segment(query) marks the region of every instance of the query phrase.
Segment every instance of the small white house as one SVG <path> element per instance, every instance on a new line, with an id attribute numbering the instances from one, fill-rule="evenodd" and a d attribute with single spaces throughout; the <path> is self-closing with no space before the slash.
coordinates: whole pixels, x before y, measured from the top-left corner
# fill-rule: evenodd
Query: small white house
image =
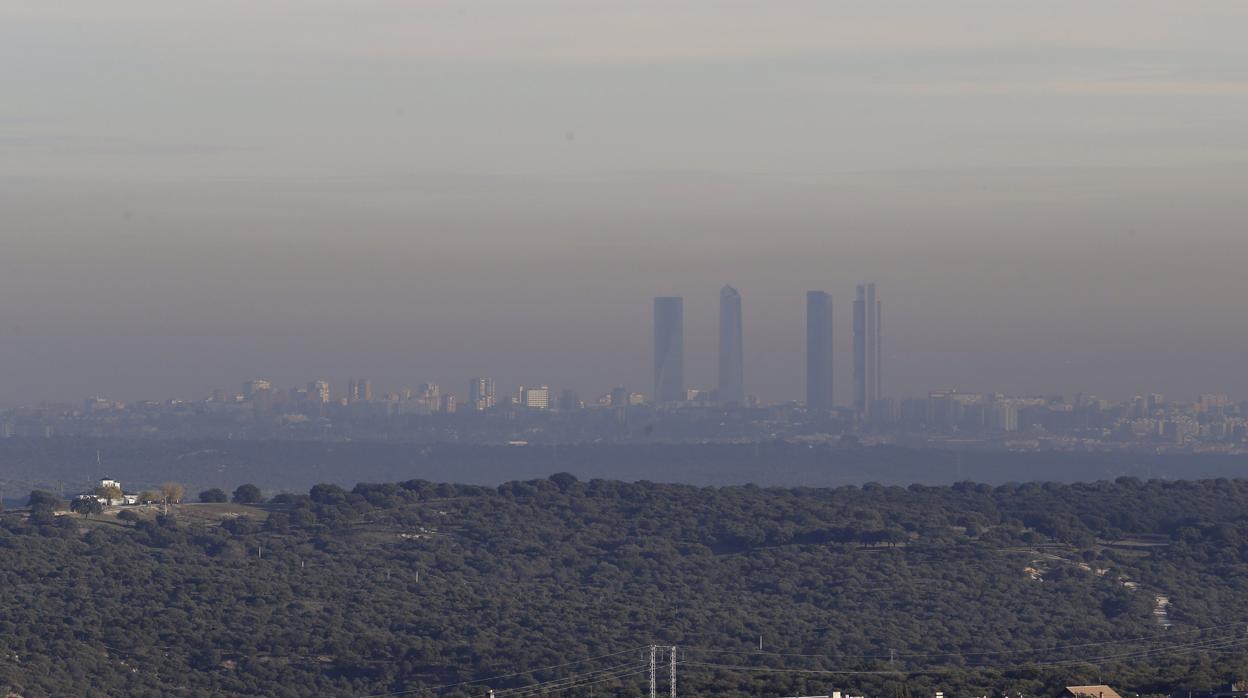
<path id="1" fill-rule="evenodd" d="M 107 488 L 114 487 L 119 491 L 123 492 L 122 497 L 112 500 L 111 504 L 134 505 L 138 504 L 138 494 L 126 494 L 122 488 L 120 481 L 108 477 L 99 479 L 98 488 Z M 105 498 L 96 496 L 97 499 L 101 504 L 108 505 L 111 503 Z"/>

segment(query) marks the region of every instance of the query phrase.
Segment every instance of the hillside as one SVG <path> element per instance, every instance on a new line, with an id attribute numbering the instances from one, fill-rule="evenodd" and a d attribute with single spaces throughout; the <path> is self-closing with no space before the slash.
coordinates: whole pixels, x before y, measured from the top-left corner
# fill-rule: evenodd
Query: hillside
<path id="1" fill-rule="evenodd" d="M 648 644 L 676 645 L 682 693 L 730 695 L 824 694 L 836 688 L 895 698 L 941 690 L 956 697 L 1004 690 L 1055 695 L 1060 685 L 1105 682 L 1142 694 L 1203 687 L 1248 674 L 1248 480 L 1121 481 L 1063 485 L 766 489 L 754 487 L 709 488 L 555 477 L 488 488 L 414 481 L 343 489 L 329 484 L 256 507 L 179 505 L 165 517 L 150 509 L 134 521 L 37 511 L 4 513 L 0 535 L 0 686 L 24 695 L 381 695 L 505 676 L 436 692 L 445 695 L 520 695 L 538 681 L 595 681 L 601 695 L 642 695 Z"/>

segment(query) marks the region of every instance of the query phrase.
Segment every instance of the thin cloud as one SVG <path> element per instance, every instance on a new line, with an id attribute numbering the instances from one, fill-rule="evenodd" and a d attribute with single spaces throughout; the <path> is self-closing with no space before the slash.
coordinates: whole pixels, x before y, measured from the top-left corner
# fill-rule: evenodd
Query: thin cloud
<path id="1" fill-rule="evenodd" d="M 884 0 L 831 2 L 804 0 L 782 3 L 698 0 L 687 2 L 579 0 L 427 0 L 418 4 L 396 0 L 363 0 L 347 3 L 318 0 L 275 0 L 259 3 L 231 0 L 187 5 L 147 0 L 68 0 L 56 3 L 31 3 L 0 9 L 0 17 L 12 20 L 82 22 L 141 30 L 166 29 L 173 36 L 202 41 L 212 36 L 264 48 L 327 56 L 350 55 L 448 60 L 571 62 L 647 62 L 725 60 L 817 53 L 831 54 L 886 50 L 993 48 L 1048 45 L 1164 48 L 1239 47 L 1248 13 L 1248 4 L 1227 0 L 1195 0 L 1181 4 L 1162 0 L 1106 0 L 1092 4 L 1070 0 L 1026 4 L 988 0 Z"/>
<path id="2" fill-rule="evenodd" d="M 1158 97 L 1219 97 L 1248 95 L 1248 81 L 1156 80 L 1075 79 L 1045 79 L 1041 80 L 960 81 L 944 80 L 916 82 L 895 82 L 863 84 L 864 91 L 889 95 L 944 96 L 1022 95 L 1084 95 Z"/>

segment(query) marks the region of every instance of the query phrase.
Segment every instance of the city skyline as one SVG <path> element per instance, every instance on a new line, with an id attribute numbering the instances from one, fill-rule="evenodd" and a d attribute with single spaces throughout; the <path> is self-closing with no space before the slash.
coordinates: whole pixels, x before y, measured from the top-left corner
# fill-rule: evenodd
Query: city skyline
<path id="1" fill-rule="evenodd" d="M 284 389 L 263 378 L 244 381 L 238 394 L 215 389 L 205 400 L 125 403 L 95 396 L 76 406 L 52 405 L 0 411 L 0 439 L 69 437 L 192 438 L 438 442 L 521 445 L 531 443 L 739 443 L 744 439 L 795 444 L 896 445 L 964 449 L 1002 448 L 1012 451 L 1116 451 L 1248 454 L 1248 403 L 1219 392 L 1177 398 L 1149 392 L 1120 402 L 1084 393 L 1072 396 L 931 390 L 924 396 L 879 399 L 869 415 L 842 405 L 829 410 L 795 405 L 746 405 L 716 404 L 710 391 L 689 391 L 687 400 L 653 403 L 619 385 L 586 402 L 570 389 L 554 390 L 549 385 L 523 385 L 490 406 L 471 401 L 461 411 L 455 394 L 432 382 L 413 389 L 386 390 L 372 400 L 351 400 L 366 379 L 352 379 L 345 397 L 323 379 Z M 469 397 L 480 397 L 493 381 L 481 377 L 469 384 Z"/>
<path id="2" fill-rule="evenodd" d="M 882 366 L 885 356 L 882 343 L 882 301 L 876 297 L 876 283 L 858 283 L 851 305 L 850 350 L 854 362 L 846 368 L 837 365 L 833 296 L 822 291 L 807 291 L 805 311 L 805 372 L 800 376 L 806 390 L 799 396 L 768 396 L 760 400 L 765 404 L 800 403 L 830 407 L 848 406 L 868 415 L 874 402 L 889 395 L 882 392 Z M 661 382 L 667 386 L 663 402 L 685 401 L 687 390 L 697 390 L 703 397 L 724 404 L 743 404 L 746 397 L 759 397 L 744 389 L 744 367 L 751 357 L 744 350 L 740 292 L 733 285 L 724 285 L 719 294 L 717 337 L 717 363 L 708 353 L 698 352 L 690 365 L 686 352 L 684 296 L 654 297 L 652 362 L 654 374 L 647 400 L 658 400 Z M 1009 390 L 982 380 L 968 386 L 936 377 L 919 387 L 897 395 L 917 395 L 961 386 L 967 392 L 1004 392 L 1021 395 L 1074 394 L 1088 392 L 1126 399 L 1138 393 L 1138 389 L 1117 393 L 1081 387 L 1072 391 L 1041 386 L 1030 390 Z M 572 382 L 560 377 L 556 371 L 523 380 L 501 379 L 506 386 L 517 385 L 519 393 L 534 380 L 561 386 L 568 395 L 548 395 L 548 404 L 553 406 L 569 396 L 598 395 L 607 386 L 636 385 L 618 374 L 604 376 L 596 383 Z M 348 387 L 341 396 L 349 402 L 372 400 L 374 381 L 353 377 L 333 382 Z M 473 377 L 470 382 L 488 381 L 488 385 L 469 385 L 465 407 L 478 404 L 473 391 L 479 386 L 485 406 L 496 405 L 494 378 Z M 324 379 L 303 383 L 296 379 L 287 384 L 326 403 L 331 396 Z M 837 399 L 835 375 L 842 370 L 849 372 L 853 393 Z M 716 367 L 710 380 L 691 382 L 685 378 L 689 365 L 705 377 L 708 365 Z M 265 378 L 248 380 L 241 393 L 246 398 L 255 387 L 281 382 Z M 124 402 L 170 398 L 150 395 L 117 397 Z M 1224 386 L 1216 385 L 1187 392 L 1196 394 L 1227 390 Z M 736 400 L 722 387 L 732 384 L 734 375 L 738 377 Z M 29 405 L 54 398 L 39 397 L 27 402 L 10 401 L 8 406 Z M 89 391 L 86 396 L 116 396 L 106 391 Z M 385 382 L 390 385 L 413 385 L 400 379 Z M 60 400 L 74 402 L 85 396 L 74 395 Z M 210 387 L 200 392 L 204 396 L 220 388 Z M 460 385 L 460 380 L 445 380 L 446 385 Z M 780 359 L 792 369 L 793 364 L 787 356 Z M 194 398 L 183 393 L 178 399 Z"/>
<path id="3" fill-rule="evenodd" d="M 304 375 L 326 375 L 341 383 L 357 374 L 395 385 L 408 376 L 435 376 L 456 387 L 486 369 L 506 386 L 551 378 L 588 392 L 607 370 L 635 390 L 652 392 L 647 288 L 686 292 L 686 353 L 714 356 L 719 288 L 728 279 L 748 297 L 750 318 L 743 330 L 751 392 L 768 401 L 803 399 L 805 378 L 788 364 L 803 352 L 804 309 L 794 295 L 824 287 L 848 301 L 854 280 L 870 278 L 888 289 L 890 304 L 886 379 L 889 392 L 917 393 L 937 384 L 1021 392 L 1093 390 L 1103 395 L 1129 395 L 1140 386 L 1176 394 L 1217 390 L 1248 391 L 1235 347 L 1248 343 L 1248 325 L 1233 322 L 1243 291 L 1236 250 L 1244 238 L 1208 223 L 1234 176 L 1198 191 L 1136 171 L 1098 175 L 1027 175 L 1027 194 L 1009 186 L 1004 203 L 1024 220 L 999 220 L 983 199 L 960 198 L 990 182 L 977 174 L 955 175 L 919 190 L 919 180 L 875 179 L 868 191 L 886 187 L 910 201 L 952 197 L 947 205 L 921 203 L 933 225 L 949 227 L 955 205 L 975 230 L 997 224 L 1007 230 L 991 238 L 975 232 L 907 236 L 913 222 L 889 209 L 873 221 L 858 204 L 842 200 L 819 215 L 846 217 L 846 230 L 828 234 L 804 215 L 784 219 L 781 251 L 750 255 L 745 224 L 763 225 L 751 211 L 784 211 L 785 189 L 848 188 L 858 180 L 752 180 L 728 189 L 743 201 L 730 220 L 717 221 L 715 210 L 641 211 L 640 233 L 589 214 L 607 188 L 584 193 L 576 216 L 594 234 L 570 238 L 548 254 L 536 255 L 499 237 L 436 241 L 432 257 L 414 240 L 387 239 L 370 233 L 338 241 L 326 228 L 353 225 L 341 212 L 311 221 L 293 211 L 281 225 L 308 224 L 308 236 L 295 244 L 252 238 L 246 255 L 226 254 L 231 247 L 151 238 L 140 230 L 179 229 L 179 214 L 150 207 L 125 220 L 126 197 L 83 195 L 96 235 L 42 238 L 16 243 L 2 278 L 15 292 L 0 296 L 0 404 L 14 405 L 100 393 L 131 400 L 163 395 L 195 395 L 245 375 L 266 375 L 287 384 Z M 1131 208 L 1046 208 L 1039 202 L 1074 194 L 1053 185 L 1101 192 L 1109 179 L 1128 183 L 1148 199 Z M 836 344 L 837 402 L 851 400 L 852 350 L 844 301 Z M 584 247 L 637 249 L 644 242 L 663 251 L 654 265 L 580 258 Z M 52 260 L 50 243 L 116 263 L 124 273 L 94 264 L 46 267 L 21 260 Z M 242 211 L 197 211 L 194 219 L 218 223 L 227 237 L 252 225 Z M 21 213 L 44 199 L 18 185 L 0 195 L 21 222 L 44 229 Z M 685 366 L 685 380 L 694 387 L 715 387 L 714 361 Z M 666 191 L 614 180 L 616 204 Z M 596 281 L 572 294 L 561 292 L 558 280 L 572 268 Z M 455 229 L 479 209 L 456 209 L 429 224 Z M 436 201 L 481 197 L 465 186 L 429 192 Z M 505 274 L 479 274 L 480 264 L 506 256 L 513 261 Z M 1086 221 L 1108 217 L 1131 228 L 1088 231 Z M 550 214 L 554 225 L 569 228 L 539 196 L 533 216 Z M 331 210 L 347 206 L 343 192 L 324 192 Z M 1073 253 L 1073 231 L 1088 232 L 1084 253 Z M 159 295 L 137 281 L 145 277 L 168 285 Z M 208 186 L 209 200 L 242 195 Z M 1186 203 L 1177 209 L 1160 206 L 1180 194 Z M 1196 219 L 1202 229 L 1175 235 Z M 85 211 L 69 208 L 63 214 L 77 220 Z"/>
<path id="4" fill-rule="evenodd" d="M 717 379 L 714 389 L 685 383 L 684 296 L 655 296 L 652 307 L 654 384 L 652 394 L 634 393 L 608 376 L 605 384 L 595 385 L 586 395 L 598 395 L 598 405 L 640 404 L 642 400 L 655 404 L 687 402 L 717 404 L 727 407 L 761 404 L 799 403 L 813 409 L 851 408 L 869 420 L 876 404 L 889 397 L 882 390 L 882 301 L 876 295 L 876 283 L 858 283 L 852 305 L 853 395 L 847 403 L 835 399 L 834 305 L 831 294 L 815 290 L 806 292 L 805 400 L 756 401 L 758 396 L 744 393 L 744 353 L 741 293 L 732 285 L 723 285 L 719 293 Z M 354 377 L 347 380 L 345 394 L 333 393 L 331 381 L 322 378 L 290 385 L 285 391 L 291 400 L 323 405 L 339 400 L 348 405 L 375 401 L 372 379 Z M 585 404 L 578 389 L 564 386 L 557 396 L 547 383 L 561 384 L 547 379 L 539 385 L 519 383 L 510 401 L 531 407 L 568 409 Z M 395 400 L 397 395 L 416 392 L 415 398 L 428 401 L 432 411 L 455 409 L 455 391 L 440 392 L 440 383 L 423 382 L 414 391 L 407 382 L 381 394 L 377 401 Z M 500 404 L 494 376 L 469 379 L 464 408 L 484 411 Z M 924 394 L 976 395 L 995 394 L 1033 397 L 1067 394 L 1045 389 L 1019 393 L 1002 392 L 994 388 L 962 390 L 938 382 L 916 393 L 902 394 L 894 402 Z M 267 403 L 280 387 L 267 377 L 243 380 L 239 398 L 248 401 L 262 397 Z M 205 399 L 220 402 L 231 393 L 213 387 Z M 99 392 L 85 397 L 88 402 L 112 400 Z M 1132 400 L 1145 394 L 1150 402 L 1161 394 L 1132 392 Z M 1078 390 L 1076 396 L 1095 396 L 1092 392 Z M 708 363 L 698 356 L 693 365 Z M 135 402 L 153 401 L 149 397 Z M 1215 394 L 1205 390 L 1200 395 Z"/>
<path id="5" fill-rule="evenodd" d="M 342 383 L 321 379 L 285 385 L 265 379 L 247 379 L 236 392 L 215 387 L 199 396 L 175 396 L 129 401 L 98 394 L 86 396 L 74 402 L 147 405 L 197 402 L 257 402 L 265 406 L 298 403 L 311 406 L 334 404 L 344 406 L 374 402 L 430 401 L 431 411 L 439 411 L 446 397 L 456 398 L 458 391 L 444 388 L 440 382 L 402 383 L 386 386 L 374 393 L 370 379 L 347 380 L 345 390 L 336 390 Z M 829 408 L 803 400 L 763 401 L 741 405 L 719 400 L 717 389 L 689 387 L 680 399 L 656 403 L 653 396 L 628 390 L 626 386 L 599 387 L 585 394 L 590 400 L 582 400 L 580 391 L 558 384 L 517 384 L 513 390 L 496 393 L 494 377 L 480 377 L 469 380 L 463 409 L 482 411 L 509 404 L 532 407 L 525 395 L 538 390 L 543 396 L 542 408 L 579 409 L 584 407 L 661 406 L 682 403 L 697 407 L 718 406 L 725 408 L 793 405 L 819 410 Z M 977 399 L 981 398 L 1070 401 L 1074 403 L 1091 400 L 1132 405 L 1141 411 L 1172 403 L 1200 403 L 1215 398 L 1230 404 L 1239 404 L 1232 394 L 1224 391 L 1204 392 L 1182 396 L 1173 402 L 1163 393 L 1137 391 L 1127 396 L 1108 396 L 1089 391 L 1078 391 L 1070 394 L 1052 391 L 1013 393 L 996 390 L 963 390 L 947 387 L 932 387 L 924 391 L 880 398 L 894 408 L 906 400 L 929 399 Z M 835 402 L 829 407 L 844 412 L 860 411 L 853 403 Z M 21 406 L 15 409 L 37 409 L 58 404 L 45 401 Z M 577 398 L 572 404 L 565 399 Z"/>
<path id="6" fill-rule="evenodd" d="M 1118 402 L 1083 390 L 1071 396 L 1048 390 L 1032 394 L 929 386 L 922 394 L 889 395 L 883 392 L 882 305 L 874 281 L 856 284 L 851 316 L 853 396 L 848 403 L 837 403 L 835 392 L 835 305 L 830 294 L 815 289 L 805 292 L 805 403 L 788 400 L 769 403 L 745 392 L 742 295 L 733 285 L 723 285 L 719 292 L 717 354 L 685 354 L 684 296 L 660 296 L 652 298 L 653 392 L 648 398 L 604 375 L 585 401 L 578 390 L 552 381 L 526 382 L 500 396 L 493 376 L 477 375 L 468 382 L 465 402 L 436 382 L 374 391 L 373 379 L 356 375 L 345 382 L 345 395 L 323 376 L 284 387 L 266 375 L 243 380 L 238 394 L 216 388 L 203 400 L 140 401 L 132 405 L 100 395 L 85 398 L 81 408 L 0 411 L 0 437 L 90 433 L 156 435 L 167 429 L 209 436 L 223 427 L 212 415 L 231 416 L 227 423 L 253 434 L 282 434 L 304 438 L 462 438 L 455 424 L 481 438 L 523 443 L 544 432 L 542 424 L 511 423 L 520 411 L 572 413 L 595 407 L 615 410 L 609 423 L 596 422 L 591 412 L 555 427 L 572 440 L 628 434 L 631 409 L 652 410 L 645 419 L 657 419 L 638 433 L 646 440 L 656 427 L 666 437 L 739 438 L 747 432 L 756 437 L 827 440 L 867 435 L 883 444 L 916 437 L 926 443 L 968 444 L 967 439 L 1014 448 L 1112 449 L 1155 448 L 1239 452 L 1248 440 L 1248 402 L 1238 403 L 1225 392 L 1203 392 L 1194 401 L 1168 400 L 1162 393 L 1144 392 Z M 452 418 L 462 405 L 466 412 L 504 415 L 501 428 L 487 416 L 474 424 L 443 419 L 423 428 L 401 420 L 434 415 Z M 716 363 L 718 379 L 713 390 L 686 383 L 685 367 Z M 775 406 L 720 420 L 715 410 Z M 783 356 L 792 370 L 802 364 Z M 721 428 L 740 430 L 721 435 Z"/>

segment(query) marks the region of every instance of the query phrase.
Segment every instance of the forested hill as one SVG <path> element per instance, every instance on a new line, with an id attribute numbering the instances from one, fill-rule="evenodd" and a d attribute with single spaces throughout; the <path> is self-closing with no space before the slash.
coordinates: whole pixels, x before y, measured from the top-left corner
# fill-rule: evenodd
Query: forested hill
<path id="1" fill-rule="evenodd" d="M 463 444 L 421 445 L 367 442 L 174 440 L 53 437 L 0 439 L 0 491 L 10 499 L 37 487 L 74 491 L 107 475 L 137 489 L 169 481 L 185 483 L 191 491 L 253 482 L 265 490 L 305 490 L 316 483 L 333 483 L 348 487 L 361 480 L 384 482 L 416 478 L 490 485 L 569 472 L 583 479 L 604 478 L 702 485 L 831 486 L 877 482 L 885 484 L 949 484 L 965 480 L 992 483 L 1043 481 L 1071 482 L 1132 476 L 1143 478 L 1189 479 L 1248 476 L 1248 456 L 1173 454 L 955 451 L 896 447 L 863 447 L 772 442 L 732 444 L 586 444 L 506 446 Z"/>
<path id="2" fill-rule="evenodd" d="M 260 505 L 200 504 L 118 509 L 86 517 L 55 512 L 55 503 L 38 494 L 33 510 L 0 515 L 0 687 L 22 696 L 413 695 L 536 696 L 525 687 L 555 681 L 579 695 L 642 695 L 647 644 L 676 645 L 682 695 L 825 695 L 833 689 L 897 698 L 942 690 L 955 697 L 1006 691 L 1055 696 L 1062 685 L 1107 682 L 1127 692 L 1158 693 L 1204 688 L 1248 674 L 1248 480 L 1120 481 L 1073 485 L 858 487 L 815 489 L 710 488 L 597 480 L 585 482 L 563 474 L 494 488 L 415 481 L 344 489 L 330 484 Z"/>

